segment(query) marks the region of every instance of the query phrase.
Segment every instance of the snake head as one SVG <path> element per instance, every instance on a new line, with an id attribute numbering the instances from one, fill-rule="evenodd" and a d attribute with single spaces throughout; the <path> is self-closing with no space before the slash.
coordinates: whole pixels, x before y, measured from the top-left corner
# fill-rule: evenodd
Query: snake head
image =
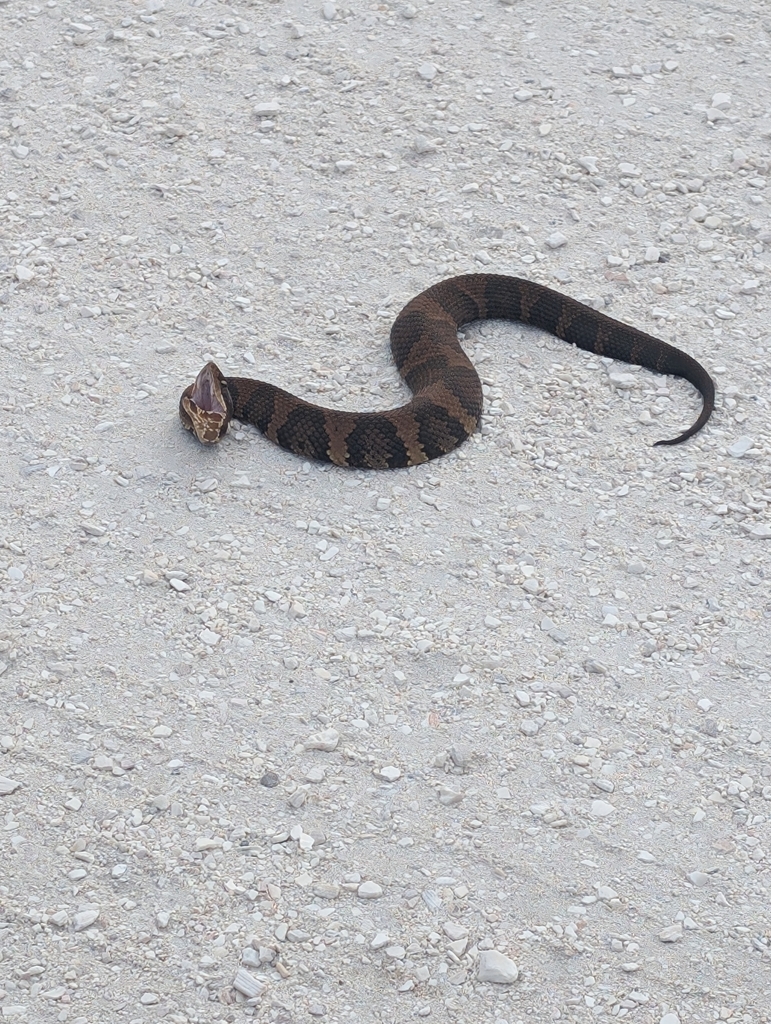
<path id="1" fill-rule="evenodd" d="M 226 432 L 233 413 L 233 405 L 225 377 L 214 362 L 208 362 L 199 373 L 194 383 L 187 387 L 180 398 L 179 413 L 184 428 L 194 432 L 200 443 L 212 444 L 218 442 Z"/>

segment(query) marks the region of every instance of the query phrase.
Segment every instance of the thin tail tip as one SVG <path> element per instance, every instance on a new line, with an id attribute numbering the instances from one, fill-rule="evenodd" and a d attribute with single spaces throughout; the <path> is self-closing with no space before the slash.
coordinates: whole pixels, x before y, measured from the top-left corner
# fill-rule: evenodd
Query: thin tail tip
<path id="1" fill-rule="evenodd" d="M 712 409 L 704 411 L 697 421 L 690 427 L 676 437 L 671 439 L 661 439 L 653 443 L 653 447 L 664 446 L 672 446 L 680 444 L 699 433 L 705 425 L 711 415 Z"/>

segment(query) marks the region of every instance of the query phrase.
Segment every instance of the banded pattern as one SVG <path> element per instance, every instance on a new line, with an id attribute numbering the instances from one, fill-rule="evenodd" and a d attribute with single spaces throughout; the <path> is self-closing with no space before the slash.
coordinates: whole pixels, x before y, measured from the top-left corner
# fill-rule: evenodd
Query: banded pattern
<path id="1" fill-rule="evenodd" d="M 482 386 L 477 373 L 458 342 L 457 329 L 476 320 L 503 319 L 536 326 L 584 350 L 686 379 L 702 394 L 703 408 L 695 423 L 674 439 L 658 441 L 657 445 L 673 445 L 683 442 L 704 427 L 714 409 L 715 383 L 702 365 L 684 352 L 652 336 L 613 319 L 561 293 L 520 278 L 489 274 L 469 274 L 439 282 L 412 299 L 395 319 L 390 336 L 392 355 L 401 375 L 414 394 L 411 401 L 399 408 L 382 412 L 350 412 L 321 408 L 264 381 L 224 376 L 214 363 L 208 363 L 180 398 L 180 416 L 185 427 L 207 444 L 221 439 L 232 417 L 254 425 L 276 444 L 301 456 L 348 467 L 384 469 L 418 465 L 452 451 L 477 429 L 482 411 Z"/>

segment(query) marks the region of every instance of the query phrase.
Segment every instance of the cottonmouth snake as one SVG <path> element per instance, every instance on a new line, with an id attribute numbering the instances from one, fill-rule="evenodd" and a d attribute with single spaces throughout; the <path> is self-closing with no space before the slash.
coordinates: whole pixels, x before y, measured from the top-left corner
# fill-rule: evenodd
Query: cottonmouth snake
<path id="1" fill-rule="evenodd" d="M 476 320 L 505 319 L 536 326 L 584 350 L 689 380 L 701 393 L 704 407 L 695 423 L 674 439 L 657 441 L 658 445 L 675 445 L 694 435 L 706 424 L 714 408 L 715 384 L 706 370 L 688 354 L 635 328 L 626 325 L 549 288 L 519 278 L 489 274 L 471 274 L 440 281 L 411 300 L 397 316 L 389 335 L 395 364 L 414 396 L 401 408 L 380 412 L 354 412 L 326 409 L 309 403 L 269 383 L 225 375 L 210 361 L 181 396 L 179 410 L 183 425 L 194 432 L 201 442 L 214 443 L 225 434 L 231 417 L 254 425 L 273 442 L 298 455 L 348 467 L 384 469 L 418 465 L 452 451 L 477 429 L 482 409 L 482 386 L 478 375 L 459 343 L 456 329 Z"/>

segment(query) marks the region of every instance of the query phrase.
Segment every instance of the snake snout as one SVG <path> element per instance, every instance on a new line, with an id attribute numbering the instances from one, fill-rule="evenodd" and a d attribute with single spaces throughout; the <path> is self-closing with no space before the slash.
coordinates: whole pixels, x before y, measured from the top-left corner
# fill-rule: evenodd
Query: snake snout
<path id="1" fill-rule="evenodd" d="M 223 376 L 217 365 L 210 361 L 201 370 L 193 384 L 188 387 L 181 397 L 179 411 L 183 425 L 194 432 L 200 442 L 210 444 L 218 442 L 227 430 L 232 413 Z"/>

